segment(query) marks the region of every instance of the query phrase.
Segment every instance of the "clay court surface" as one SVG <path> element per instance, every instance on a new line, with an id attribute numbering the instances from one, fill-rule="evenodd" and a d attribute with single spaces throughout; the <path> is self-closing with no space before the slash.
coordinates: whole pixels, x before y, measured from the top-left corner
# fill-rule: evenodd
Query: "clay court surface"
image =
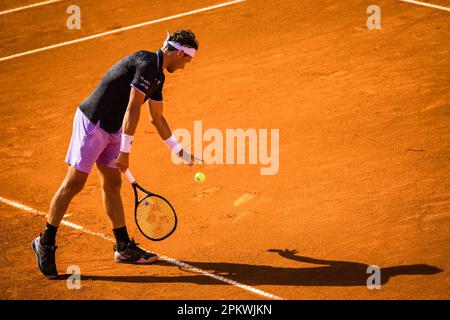
<path id="1" fill-rule="evenodd" d="M 450 12 L 396 1 L 312 1 L 247 1 L 0 62 L 0 196 L 45 213 L 66 172 L 65 156 L 70 139 L 74 112 L 113 63 L 132 52 L 143 49 L 154 51 L 161 47 L 167 29 L 192 28 L 201 43 L 199 53 L 183 71 L 168 75 L 164 89 L 165 114 L 172 129 L 183 128 L 193 131 L 194 120 L 202 120 L 204 128 L 280 129 L 279 172 L 275 175 L 260 175 L 261 165 L 204 165 L 199 168 L 172 164 L 169 152 L 149 120 L 149 112 L 143 107 L 131 158 L 132 173 L 148 188 L 169 198 L 177 211 L 180 221 L 176 234 L 161 242 L 151 242 L 140 235 L 133 221 L 133 191 L 125 179 L 122 189 L 129 231 L 142 247 L 250 287 L 239 287 L 164 261 L 148 266 L 119 265 L 113 262 L 113 242 L 62 224 L 57 237 L 57 268 L 63 276 L 70 265 L 78 265 L 81 271 L 81 290 L 68 290 L 65 278 L 49 281 L 37 269 L 30 243 L 44 228 L 45 217 L 0 202 L 0 299 L 262 299 L 278 297 L 285 299 L 450 299 L 450 236 L 450 90 Z M 217 0 L 197 1 L 85 1 L 62 1 L 0 16 L 0 58 L 221 3 Z M 72 202 L 65 220 L 112 238 L 111 226 L 102 206 L 98 174 L 95 168 L 84 189 Z M 82 30 L 67 30 L 67 7 L 72 4 L 81 6 Z M 382 30 L 367 30 L 367 9 L 373 3 L 381 8 Z M 382 282 L 380 290 L 369 290 L 366 285 L 368 265 L 380 266 Z M 2 0 L 0 11 L 34 3 L 30 1 Z M 194 183 L 193 176 L 200 169 L 208 177 L 203 184 Z M 450 7 L 450 1 L 436 0 L 435 4 Z"/>

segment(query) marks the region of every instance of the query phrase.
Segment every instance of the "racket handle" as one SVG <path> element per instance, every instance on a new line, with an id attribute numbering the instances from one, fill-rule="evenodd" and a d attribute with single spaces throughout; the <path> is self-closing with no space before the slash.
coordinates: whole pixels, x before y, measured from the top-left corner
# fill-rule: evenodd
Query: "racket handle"
<path id="1" fill-rule="evenodd" d="M 128 179 L 129 180 L 131 184 L 135 183 L 136 180 L 135 179 L 131 173 L 129 169 L 127 169 L 124 174 L 125 174 Z"/>

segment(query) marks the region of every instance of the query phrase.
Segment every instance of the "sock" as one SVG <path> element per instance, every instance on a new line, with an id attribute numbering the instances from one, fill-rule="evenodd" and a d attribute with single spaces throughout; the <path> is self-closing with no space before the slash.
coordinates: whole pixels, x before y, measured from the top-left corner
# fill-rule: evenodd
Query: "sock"
<path id="1" fill-rule="evenodd" d="M 52 225 L 48 223 L 47 222 L 44 232 L 42 233 L 41 240 L 40 240 L 43 245 L 55 245 L 56 235 L 58 227 Z"/>
<path id="2" fill-rule="evenodd" d="M 124 227 L 113 229 L 113 232 L 116 239 L 117 244 L 117 248 L 118 250 L 122 250 L 126 248 L 129 242 L 131 241 L 128 235 L 128 233 L 125 225 Z"/>

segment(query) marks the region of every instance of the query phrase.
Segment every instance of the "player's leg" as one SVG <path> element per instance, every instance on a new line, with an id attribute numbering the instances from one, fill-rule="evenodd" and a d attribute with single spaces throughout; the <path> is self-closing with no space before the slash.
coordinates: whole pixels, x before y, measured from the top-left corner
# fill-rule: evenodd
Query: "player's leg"
<path id="1" fill-rule="evenodd" d="M 116 262 L 140 264 L 147 264 L 155 262 L 158 258 L 157 255 L 148 252 L 137 246 L 134 240 L 130 239 L 127 231 L 123 206 L 121 195 L 121 173 L 116 167 L 114 161 L 120 151 L 120 132 L 111 136 L 111 142 L 104 150 L 97 161 L 97 167 L 99 172 L 102 189 L 102 197 L 105 210 L 110 220 L 117 245 L 114 248 L 114 258 Z"/>
<path id="2" fill-rule="evenodd" d="M 117 243 L 117 247 L 120 249 L 124 249 L 130 241 L 125 224 L 125 216 L 120 192 L 122 180 L 120 171 L 117 168 L 114 161 L 117 157 L 120 151 L 120 146 L 121 132 L 109 135 L 109 142 L 107 146 L 99 156 L 96 162 L 100 178 L 102 189 L 102 197 L 104 208 L 110 220 Z"/>
<path id="3" fill-rule="evenodd" d="M 57 276 L 55 257 L 56 245 L 55 246 L 57 229 L 73 197 L 81 191 L 89 175 L 70 166 L 69 165 L 66 177 L 52 199 L 45 229 L 43 233 L 32 241 L 32 248 L 35 253 L 38 266 L 43 274 L 49 277 Z"/>
<path id="4" fill-rule="evenodd" d="M 50 225 L 58 227 L 63 217 L 66 213 L 69 205 L 71 201 L 83 188 L 86 182 L 88 177 L 88 173 L 82 172 L 71 166 L 68 166 L 67 174 L 64 180 L 52 199 L 49 211 L 49 215 L 47 221 Z M 45 233 L 42 240 L 45 244 Z"/>
<path id="5" fill-rule="evenodd" d="M 132 240 L 129 237 L 125 223 L 125 216 L 120 192 L 121 188 L 121 174 L 118 169 L 109 167 L 103 164 L 97 163 L 97 167 L 99 171 L 102 188 L 102 195 L 104 207 L 113 228 L 113 232 L 116 239 L 116 242 L 114 258 L 116 262 L 129 263 L 146 264 L 151 263 L 157 260 L 157 256 L 142 249 Z"/>
<path id="6" fill-rule="evenodd" d="M 70 203 L 74 196 L 82 190 L 85 184 L 89 174 L 92 170 L 94 164 L 108 144 L 108 137 L 101 130 L 99 121 L 97 124 L 91 123 L 89 119 L 78 109 L 77 110 L 73 125 L 73 131 L 71 140 L 66 158 L 66 161 L 69 165 L 67 174 L 63 182 L 53 198 L 51 204 L 49 212 L 49 216 L 47 221 L 49 225 L 57 227 L 65 214 Z M 46 236 L 44 231 L 43 242 L 46 243 Z"/>
<path id="7" fill-rule="evenodd" d="M 72 136 L 66 160 L 69 165 L 66 176 L 53 198 L 50 207 L 49 214 L 44 232 L 32 241 L 32 248 L 35 254 L 38 266 L 42 273 L 48 277 L 52 277 L 57 275 L 55 256 L 56 247 L 55 242 L 58 227 L 73 197 L 82 190 L 96 160 L 104 149 L 108 142 L 97 129 L 99 129 L 99 123 L 95 124 L 91 123 L 87 117 L 86 118 L 78 108 L 74 118 Z"/>
<path id="8" fill-rule="evenodd" d="M 121 174 L 119 170 L 111 168 L 103 164 L 97 163 L 97 166 L 99 173 L 102 190 L 102 197 L 104 208 L 110 220 L 113 230 L 125 228 L 125 219 L 123 206 L 120 192 L 121 190 Z M 129 242 L 128 234 L 124 233 L 123 238 L 118 240 L 124 240 L 118 242 L 119 247 L 121 248 Z M 125 241 L 125 243 L 121 242 Z"/>

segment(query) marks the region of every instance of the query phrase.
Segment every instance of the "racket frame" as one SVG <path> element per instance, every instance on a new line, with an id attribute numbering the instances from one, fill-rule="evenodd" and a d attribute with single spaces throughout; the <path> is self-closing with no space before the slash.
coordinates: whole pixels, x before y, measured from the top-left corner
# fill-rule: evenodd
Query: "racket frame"
<path id="1" fill-rule="evenodd" d="M 142 235 L 143 235 L 150 240 L 155 241 L 161 241 L 167 238 L 174 233 L 177 227 L 178 221 L 175 209 L 167 199 L 157 194 L 151 192 L 145 189 L 136 182 L 136 181 L 129 171 L 127 170 L 126 174 L 133 188 L 135 199 L 135 209 L 134 207 L 135 212 L 134 216 L 135 218 L 135 222 L 138 228 Z M 161 238 L 153 238 L 147 235 L 141 228 L 138 222 L 137 217 L 137 210 L 142 201 L 151 197 L 156 197 L 161 199 L 167 203 L 173 211 L 174 219 L 174 225 L 171 231 Z M 138 191 L 137 189 L 141 190 L 145 195 L 139 199 Z"/>

